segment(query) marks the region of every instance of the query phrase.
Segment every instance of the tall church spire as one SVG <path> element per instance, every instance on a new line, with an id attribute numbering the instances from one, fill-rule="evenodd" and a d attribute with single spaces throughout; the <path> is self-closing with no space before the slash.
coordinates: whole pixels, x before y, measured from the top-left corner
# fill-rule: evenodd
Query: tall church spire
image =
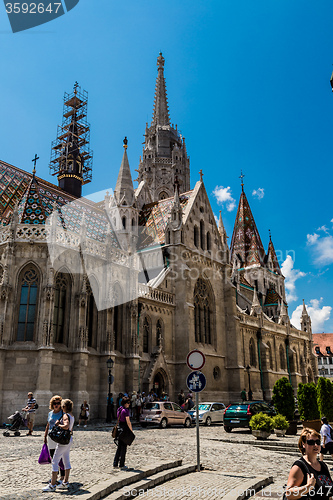
<path id="1" fill-rule="evenodd" d="M 179 193 L 184 193 L 190 189 L 190 178 L 189 159 L 187 155 L 185 141 L 181 134 L 178 132 L 177 125 L 170 124 L 169 114 L 164 73 L 164 68 L 165 60 L 160 52 L 157 61 L 158 73 L 156 83 L 153 116 L 150 127 L 146 124 L 145 135 L 145 139 L 142 156 L 140 160 L 138 172 L 138 183 L 144 182 L 149 190 L 152 201 L 173 197 L 173 187 L 177 176 L 179 184 Z"/>
<path id="2" fill-rule="evenodd" d="M 166 85 L 164 75 L 164 68 L 165 60 L 160 51 L 157 59 L 158 73 L 155 89 L 155 95 L 152 125 L 169 125 L 170 121 L 169 114 L 167 98 Z"/>
<path id="3" fill-rule="evenodd" d="M 253 216 L 242 184 L 242 191 L 240 199 L 235 224 L 231 244 L 231 257 L 232 261 L 237 254 L 242 262 L 242 267 L 257 265 L 263 265 L 264 261 L 265 253 L 257 227 Z"/>
<path id="4" fill-rule="evenodd" d="M 127 147 L 128 141 L 126 136 L 123 142 L 124 151 L 122 160 L 114 193 L 117 203 L 120 204 L 129 206 L 132 205 L 134 196 L 134 191 L 132 179 L 127 153 Z"/>

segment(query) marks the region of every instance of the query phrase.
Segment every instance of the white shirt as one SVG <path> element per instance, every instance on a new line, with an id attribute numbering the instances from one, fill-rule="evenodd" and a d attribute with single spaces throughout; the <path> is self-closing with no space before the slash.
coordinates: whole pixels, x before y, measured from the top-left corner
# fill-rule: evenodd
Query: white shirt
<path id="1" fill-rule="evenodd" d="M 329 443 L 329 442 L 333 442 L 331 438 L 330 431 L 330 426 L 327 424 L 322 424 L 320 431 L 321 437 L 321 444 L 323 444 L 323 439 L 325 435 L 326 438 L 325 445 Z"/>

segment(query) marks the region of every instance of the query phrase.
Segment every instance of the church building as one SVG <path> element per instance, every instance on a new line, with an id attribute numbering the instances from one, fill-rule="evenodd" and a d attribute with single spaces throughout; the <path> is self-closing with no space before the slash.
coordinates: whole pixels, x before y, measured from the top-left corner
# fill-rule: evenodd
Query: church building
<path id="1" fill-rule="evenodd" d="M 186 362 L 187 353 L 195 348 L 205 352 L 206 362 L 203 371 L 207 380 L 206 389 L 200 395 L 200 399 L 227 402 L 239 399 L 241 389 L 252 390 L 254 398 L 271 400 L 273 383 L 280 377 L 287 376 L 296 391 L 298 383 L 315 380 L 318 374 L 312 340 L 311 321 L 304 305 L 300 329 L 290 324 L 283 277 L 271 238 L 266 253 L 246 196 L 243 183 L 231 244 L 229 249 L 221 212 L 217 225 L 205 187 L 202 173 L 191 190 L 190 163 L 184 138 L 170 120 L 164 73 L 165 60 L 160 52 L 157 61 L 157 75 L 152 122 L 145 127 L 145 140 L 138 168 L 137 188 L 134 187 L 127 154 L 128 142 L 125 137 L 123 156 L 114 193 L 106 195 L 103 202 L 95 203 L 81 196 L 82 185 L 92 180 L 92 153 L 89 148 L 89 125 L 87 121 L 87 94 L 76 83 L 72 93 L 65 94 L 63 120 L 52 148 L 50 169 L 58 181 L 57 186 L 36 176 L 36 168 L 30 173 L 0 160 L 0 419 L 5 420 L 13 411 L 22 407 L 28 391 L 32 391 L 38 402 L 37 423 L 44 423 L 50 397 L 56 393 L 74 400 L 76 414 L 83 400 L 89 401 L 92 418 L 105 418 L 108 389 L 107 359 L 113 359 L 112 393 L 155 390 L 159 395 L 165 390 L 174 401 L 180 389 L 186 390 L 186 378 L 189 372 Z"/>

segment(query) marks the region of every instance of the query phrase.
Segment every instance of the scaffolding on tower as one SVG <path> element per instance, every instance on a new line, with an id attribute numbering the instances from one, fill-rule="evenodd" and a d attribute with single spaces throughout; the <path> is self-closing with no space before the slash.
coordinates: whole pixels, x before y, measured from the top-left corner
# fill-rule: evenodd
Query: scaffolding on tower
<path id="1" fill-rule="evenodd" d="M 82 184 L 86 184 L 92 181 L 92 171 L 93 151 L 89 148 L 90 140 L 90 125 L 87 121 L 87 115 L 88 93 L 79 86 L 76 82 L 72 93 L 64 93 L 63 116 L 62 125 L 58 125 L 57 130 L 57 137 L 52 143 L 51 148 L 50 171 L 52 175 L 58 175 L 58 179 L 71 171 L 73 167 L 73 160 L 79 157 L 81 165 Z"/>

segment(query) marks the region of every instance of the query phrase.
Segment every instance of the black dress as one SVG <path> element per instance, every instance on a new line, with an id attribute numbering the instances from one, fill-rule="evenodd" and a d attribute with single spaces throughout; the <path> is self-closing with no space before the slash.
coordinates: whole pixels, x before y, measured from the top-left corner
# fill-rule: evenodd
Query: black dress
<path id="1" fill-rule="evenodd" d="M 321 466 L 321 470 L 319 471 L 315 470 L 302 456 L 299 460 L 295 461 L 293 465 L 297 465 L 302 471 L 304 476 L 302 481 L 301 486 L 307 485 L 307 474 L 313 474 L 316 479 L 315 490 L 315 494 L 311 495 L 303 496 L 302 499 L 321 500 L 328 500 L 333 494 L 333 483 L 327 466 L 325 463 L 318 460 Z"/>

